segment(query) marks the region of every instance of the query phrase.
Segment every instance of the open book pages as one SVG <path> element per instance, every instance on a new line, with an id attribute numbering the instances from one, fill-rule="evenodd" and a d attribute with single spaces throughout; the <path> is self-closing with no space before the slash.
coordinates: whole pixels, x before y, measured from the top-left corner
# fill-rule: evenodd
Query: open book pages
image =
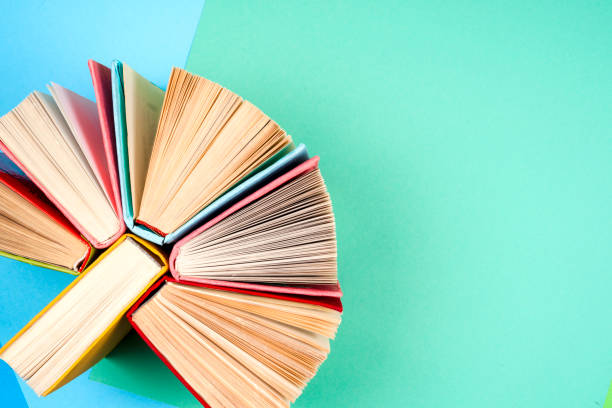
<path id="1" fill-rule="evenodd" d="M 128 237 L 117 245 L 113 250 L 104 254 L 102 259 L 87 270 L 70 289 L 57 298 L 50 307 L 5 347 L 0 356 L 5 361 L 27 382 L 38 395 L 46 394 L 52 387 L 66 375 L 90 348 L 126 310 L 154 278 L 159 274 L 162 267 L 161 263 L 136 241 Z"/>
<path id="2" fill-rule="evenodd" d="M 180 247 L 175 262 L 176 271 L 182 279 L 201 278 L 229 281 L 298 285 L 335 284 L 337 280 L 337 251 L 334 219 L 331 201 L 318 168 L 298 177 L 225 218 L 191 238 Z"/>
<path id="3" fill-rule="evenodd" d="M 58 85 L 53 85 L 54 93 L 58 98 L 56 102 L 51 96 L 36 91 L 31 94 L 14 109 L 0 119 L 0 140 L 39 184 L 46 194 L 55 201 L 69 219 L 83 232 L 89 235 L 94 245 L 106 242 L 119 232 L 122 223 L 113 207 L 108 189 L 110 185 L 109 177 L 100 160 L 96 161 L 93 156 L 98 142 L 92 142 L 86 146 L 86 138 L 96 139 L 96 135 L 86 135 L 82 133 L 85 128 L 83 123 L 68 123 L 66 118 L 79 116 L 75 114 L 79 103 L 94 103 L 83 98 L 78 99 L 72 94 L 59 91 Z M 99 132 L 99 122 L 90 124 L 95 129 Z M 60 109 L 58 100 L 65 105 Z M 75 104 L 69 106 L 68 100 Z M 65 118 L 61 111 L 67 113 Z"/>
<path id="4" fill-rule="evenodd" d="M 256 107 L 230 91 L 213 82 L 175 67 L 171 74 L 163 103 L 139 208 L 133 208 L 136 221 L 163 234 L 171 233 L 268 159 L 291 143 L 291 139 L 279 126 Z M 126 90 L 130 84 L 125 83 Z"/>
<path id="5" fill-rule="evenodd" d="M 89 246 L 75 234 L 69 231 L 40 209 L 4 184 L 0 182 L 0 250 L 22 257 L 71 269 L 78 271 L 78 265 L 85 259 L 89 251 Z"/>
<path id="6" fill-rule="evenodd" d="M 340 311 L 312 304 L 205 288 L 170 282 L 166 284 L 132 314 L 132 320 L 148 339 L 201 398 L 212 407 L 288 407 L 300 394 L 330 351 L 329 339 L 334 337 L 341 320 Z"/>
<path id="7" fill-rule="evenodd" d="M 106 196 L 112 202 L 110 194 L 112 190 L 109 168 L 103 155 L 105 149 L 101 130 L 97 108 L 95 103 L 55 83 L 51 82 L 47 87 L 50 92 L 53 99 L 56 103 L 70 130 L 79 149 L 82 153 Z"/>

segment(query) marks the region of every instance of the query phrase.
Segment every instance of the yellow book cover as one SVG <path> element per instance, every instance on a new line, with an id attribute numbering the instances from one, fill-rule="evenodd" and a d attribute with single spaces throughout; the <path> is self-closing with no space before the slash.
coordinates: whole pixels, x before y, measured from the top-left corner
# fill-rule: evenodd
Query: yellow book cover
<path id="1" fill-rule="evenodd" d="M 130 327 L 125 315 L 128 310 L 151 285 L 167 272 L 168 266 L 167 260 L 157 247 L 131 234 L 125 234 L 117 240 L 114 244 L 97 259 L 78 277 L 67 287 L 8 342 L 0 350 L 0 357 L 3 357 L 4 352 L 37 321 L 104 259 L 127 238 L 133 239 L 160 262 L 161 267 L 159 271 L 135 297 L 122 310 L 112 321 L 102 334 L 96 338 L 80 356 L 57 380 L 53 385 L 41 394 L 45 396 L 64 385 L 88 369 L 110 352 L 129 331 Z"/>

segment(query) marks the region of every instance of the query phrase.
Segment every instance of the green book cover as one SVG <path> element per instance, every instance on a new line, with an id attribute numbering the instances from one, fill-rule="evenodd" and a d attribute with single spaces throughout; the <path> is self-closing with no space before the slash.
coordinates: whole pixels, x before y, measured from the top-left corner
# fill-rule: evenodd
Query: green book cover
<path id="1" fill-rule="evenodd" d="M 49 269 L 67 273 L 73 275 L 78 275 L 78 272 L 71 269 L 60 266 L 42 262 L 33 259 L 27 258 L 17 255 L 3 251 L 0 251 L 0 256 L 1 256 L 23 262 L 33 265 Z"/>

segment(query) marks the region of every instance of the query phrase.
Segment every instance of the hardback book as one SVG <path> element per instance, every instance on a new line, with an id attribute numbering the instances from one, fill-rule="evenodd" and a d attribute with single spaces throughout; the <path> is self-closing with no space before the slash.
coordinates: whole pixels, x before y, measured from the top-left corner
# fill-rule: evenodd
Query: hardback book
<path id="1" fill-rule="evenodd" d="M 49 94 L 35 91 L 29 95 L 14 109 L 0 118 L 0 149 L 16 164 L 29 180 L 37 186 L 88 242 L 97 248 L 107 248 L 125 231 L 117 182 L 116 166 L 113 160 L 114 152 L 110 150 L 114 144 L 110 115 L 99 115 L 99 111 L 108 111 L 110 90 L 109 72 L 94 62 L 90 62 L 90 68 L 99 105 L 55 83 L 48 85 Z"/>
<path id="2" fill-rule="evenodd" d="M 0 120 L 0 147 L 12 161 L 0 175 L 0 215 L 1 249 L 11 256 L 83 273 L 0 350 L 0 355 L 38 395 L 46 395 L 63 386 L 107 355 L 129 331 L 130 324 L 199 402 L 209 407 L 234 406 L 287 407 L 297 398 L 327 356 L 341 320 L 341 290 L 338 282 L 335 222 L 330 197 L 318 167 L 319 157 L 310 158 L 304 145 L 295 146 L 285 131 L 252 104 L 212 81 L 174 67 L 165 92 L 117 60 L 109 68 L 89 60 L 96 104 L 54 83 L 49 86 L 50 95 L 36 91 Z M 171 265 L 151 242 L 169 247 Z M 107 249 L 88 267 L 93 248 Z M 155 385 L 155 371 L 139 376 Z M 152 366 L 131 362 L 136 370 Z M 127 226 L 135 235 L 123 234 Z M 172 275 L 161 278 L 170 268 Z"/>
<path id="3" fill-rule="evenodd" d="M 208 219 L 296 165 L 308 159 L 306 148 L 302 145 L 295 148 L 289 136 L 274 122 L 254 106 L 220 85 L 177 68 L 173 68 L 166 92 L 150 82 L 124 63 L 115 60 L 111 68 L 117 155 L 124 219 L 128 228 L 138 235 L 157 244 L 171 244 Z"/>
<path id="4" fill-rule="evenodd" d="M 109 180 L 111 200 L 116 211 L 120 218 L 122 214 L 122 200 L 120 192 L 119 176 L 117 163 L 116 140 L 113 109 L 111 72 L 109 68 L 98 62 L 93 60 L 89 60 L 88 65 L 92 81 L 95 96 L 102 139 L 102 148 L 106 162 L 106 167 Z M 123 224 L 122 233 L 125 231 L 125 224 Z"/>
<path id="5" fill-rule="evenodd" d="M 129 321 L 143 339 L 194 396 L 206 407 L 287 407 L 294 402 L 330 352 L 329 340 L 334 338 L 341 319 L 342 305 L 338 297 L 314 297 L 254 291 L 190 282 L 182 282 L 165 276 L 137 301 L 127 314 Z"/>
<path id="6" fill-rule="evenodd" d="M 24 176 L 19 169 L 6 159 L 0 163 L 0 255 L 39 266 L 74 274 L 83 270 L 94 253 L 90 245 L 69 222 L 49 201 L 40 190 Z"/>
<path id="7" fill-rule="evenodd" d="M 167 262 L 154 246 L 135 236 L 127 234 L 120 238 L 5 345 L 0 350 L 0 357 L 39 395 L 46 395 L 64 385 L 88 369 L 114 348 L 131 328 L 125 317 L 127 311 L 167 270 Z"/>
<path id="8" fill-rule="evenodd" d="M 169 258 L 170 269 L 173 276 L 168 281 L 188 286 L 208 287 L 236 293 L 247 292 L 257 295 L 286 297 L 308 301 L 323 301 L 327 304 L 339 305 L 342 294 L 337 275 L 337 251 L 334 219 L 330 199 L 318 166 L 319 158 L 315 156 L 293 168 L 232 205 L 221 213 L 195 230 L 175 244 Z M 132 339 L 119 345 L 115 351 L 93 368 L 89 378 L 97 381 L 179 406 L 194 406 L 174 385 L 172 395 L 160 391 L 169 387 L 168 372 L 153 361 L 155 357 L 146 351 L 146 345 Z M 151 348 L 201 402 L 205 400 L 213 407 L 217 406 L 197 388 L 178 366 L 170 360 L 163 348 L 155 343 L 146 328 L 140 327 L 136 318 L 131 320 Z M 195 365 L 188 370 L 192 376 L 207 378 L 211 369 Z M 165 344 L 170 347 L 172 342 L 169 336 Z M 227 381 L 234 383 L 233 377 L 228 374 Z M 228 391 L 208 390 L 214 394 Z M 148 298 L 148 293 L 134 310 Z M 260 373 L 265 382 L 270 378 Z M 162 336 L 158 333 L 157 342 L 162 341 Z M 290 401 L 289 394 L 281 401 Z M 134 379 L 147 378 L 146 382 Z"/>

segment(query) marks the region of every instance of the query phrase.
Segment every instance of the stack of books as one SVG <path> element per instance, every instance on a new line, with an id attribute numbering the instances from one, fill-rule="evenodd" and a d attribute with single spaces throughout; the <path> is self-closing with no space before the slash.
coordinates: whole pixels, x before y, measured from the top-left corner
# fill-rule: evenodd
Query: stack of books
<path id="1" fill-rule="evenodd" d="M 96 103 L 57 84 L 48 85 L 49 94 L 35 91 L 0 119 L 0 148 L 7 157 L 0 157 L 0 255 L 78 275 L 76 279 L 0 350 L 0 355 L 38 395 L 47 395 L 77 377 L 110 352 L 132 327 L 203 405 L 213 407 L 286 407 L 296 400 L 327 356 L 341 320 L 341 292 L 337 275 L 337 247 L 332 205 L 315 156 L 310 158 L 304 145 L 295 146 L 285 130 L 248 101 L 216 83 L 178 68 L 173 68 L 165 92 L 120 61 L 113 61 L 111 68 L 89 60 Z"/>

